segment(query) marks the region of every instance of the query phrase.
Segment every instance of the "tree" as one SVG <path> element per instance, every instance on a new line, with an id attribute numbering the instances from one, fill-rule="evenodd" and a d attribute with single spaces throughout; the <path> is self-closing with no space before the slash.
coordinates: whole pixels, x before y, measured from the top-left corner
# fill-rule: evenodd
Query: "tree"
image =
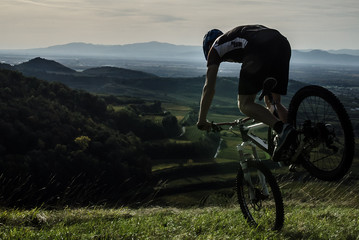
<path id="1" fill-rule="evenodd" d="M 181 131 L 176 117 L 172 115 L 166 115 L 162 120 L 162 124 L 164 128 L 164 130 L 167 136 L 170 137 L 178 136 L 179 135 Z"/>

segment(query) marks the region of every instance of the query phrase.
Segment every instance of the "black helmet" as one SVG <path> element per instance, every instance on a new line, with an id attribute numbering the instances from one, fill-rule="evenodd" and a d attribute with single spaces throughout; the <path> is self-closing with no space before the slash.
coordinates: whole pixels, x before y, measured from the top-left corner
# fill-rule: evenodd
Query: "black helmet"
<path id="1" fill-rule="evenodd" d="M 223 35 L 223 32 L 217 29 L 213 29 L 209 31 L 208 32 L 204 37 L 203 40 L 203 50 L 205 57 L 206 61 L 210 49 L 213 43 L 219 36 Z"/>

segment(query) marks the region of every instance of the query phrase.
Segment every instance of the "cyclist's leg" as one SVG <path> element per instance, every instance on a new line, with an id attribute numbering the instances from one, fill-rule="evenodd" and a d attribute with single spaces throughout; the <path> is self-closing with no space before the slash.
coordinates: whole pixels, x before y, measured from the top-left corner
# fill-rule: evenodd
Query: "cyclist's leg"
<path id="1" fill-rule="evenodd" d="M 276 104 L 277 112 L 279 117 L 282 122 L 287 123 L 287 119 L 288 111 L 286 107 L 281 104 L 281 96 L 280 94 L 272 93 L 273 98 Z M 265 96 L 264 101 L 265 99 L 265 103 L 268 109 L 271 109 L 271 104 L 267 96 Z"/>
<path id="2" fill-rule="evenodd" d="M 256 95 L 257 94 L 252 94 L 254 95 L 238 95 L 238 106 L 241 112 L 247 116 L 264 123 L 268 125 L 272 128 L 273 128 L 275 124 L 279 121 L 269 110 L 262 105 L 255 103 Z"/>
<path id="3" fill-rule="evenodd" d="M 285 37 L 278 37 L 275 41 L 271 43 L 269 50 L 269 61 L 266 62 L 266 69 L 268 72 L 268 76 L 275 78 L 277 82 L 276 86 L 272 89 L 272 95 L 276 104 L 277 109 L 279 117 L 282 122 L 287 123 L 287 119 L 288 111 L 281 103 L 281 95 L 286 95 L 287 91 L 289 71 L 289 63 L 291 55 L 291 48 L 289 43 Z M 269 105 L 268 100 L 266 100 L 267 107 Z"/>

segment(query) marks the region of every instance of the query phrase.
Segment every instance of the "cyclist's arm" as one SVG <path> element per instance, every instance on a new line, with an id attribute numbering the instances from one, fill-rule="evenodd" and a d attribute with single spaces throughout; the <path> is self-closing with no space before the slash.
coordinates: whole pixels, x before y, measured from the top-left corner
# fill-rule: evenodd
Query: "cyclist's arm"
<path id="1" fill-rule="evenodd" d="M 203 88 L 200 106 L 199 116 L 197 124 L 198 127 L 204 130 L 209 130 L 211 125 L 210 124 L 207 120 L 207 115 L 213 99 L 215 92 L 216 79 L 218 71 L 219 66 L 217 65 L 212 65 L 208 66 L 207 71 L 206 81 Z"/>

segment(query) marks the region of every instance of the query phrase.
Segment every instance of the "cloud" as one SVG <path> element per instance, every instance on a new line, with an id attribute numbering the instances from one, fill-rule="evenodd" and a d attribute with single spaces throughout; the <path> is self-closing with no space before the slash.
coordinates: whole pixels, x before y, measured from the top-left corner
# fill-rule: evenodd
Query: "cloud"
<path id="1" fill-rule="evenodd" d="M 300 0 L 221 0 L 114 0 L 0 0 L 0 27 L 2 34 L 0 45 L 11 45 L 17 39 L 38 44 L 39 38 L 48 38 L 48 45 L 57 44 L 54 40 L 63 42 L 82 41 L 97 43 L 127 43 L 141 41 L 165 41 L 178 44 L 199 44 L 200 40 L 208 29 L 216 27 L 226 31 L 238 25 L 258 23 L 279 29 L 291 38 L 296 46 L 309 46 L 313 43 L 317 44 L 338 45 L 338 41 L 351 46 L 358 45 L 353 39 L 359 39 L 359 0 Z"/>
<path id="2" fill-rule="evenodd" d="M 47 8 L 46 12 L 51 10 L 48 9 L 53 9 L 59 11 L 65 16 L 74 12 L 79 13 L 78 17 L 82 17 L 86 18 L 88 17 L 115 18 L 134 17 L 141 18 L 155 22 L 171 22 L 180 21 L 184 19 L 183 17 L 179 17 L 180 13 L 173 9 L 174 4 L 167 4 L 170 2 L 164 1 L 128 0 L 121 1 L 107 0 L 74 0 L 70 1 L 48 0 L 12 0 L 13 5 L 21 3 L 27 5 L 29 7 L 37 8 L 37 12 L 42 10 L 38 8 Z M 169 15 L 165 13 L 169 11 Z"/>
<path id="3" fill-rule="evenodd" d="M 73 1 L 69 1 L 63 0 L 65 1 L 60 1 L 38 0 L 15 0 L 11 1 L 7 1 L 8 3 L 11 2 L 15 5 L 21 4 L 25 4 L 25 5 L 38 7 L 55 8 L 68 8 L 68 5 L 72 3 L 73 3 Z"/>
<path id="4" fill-rule="evenodd" d="M 173 22 L 182 21 L 186 19 L 178 17 L 177 17 L 170 15 L 163 15 L 159 14 L 161 15 L 157 15 L 149 16 L 156 22 L 162 22 L 160 23 L 164 22 L 166 23 Z"/>

